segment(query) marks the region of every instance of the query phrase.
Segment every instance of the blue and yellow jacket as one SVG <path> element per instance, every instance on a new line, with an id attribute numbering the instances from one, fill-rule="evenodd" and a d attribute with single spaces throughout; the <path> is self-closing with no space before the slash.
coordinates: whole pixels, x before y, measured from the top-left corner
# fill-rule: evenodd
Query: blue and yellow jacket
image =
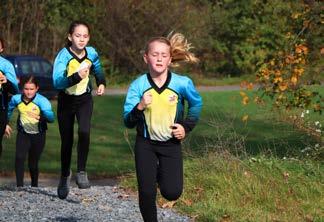
<path id="1" fill-rule="evenodd" d="M 0 56 L 0 73 L 1 73 L 6 76 L 7 80 L 7 83 L 1 85 L 0 90 L 0 109 L 7 109 L 8 105 L 8 93 L 14 94 L 18 93 L 19 90 L 18 85 L 18 81 L 16 75 L 15 70 L 11 62 Z"/>
<path id="2" fill-rule="evenodd" d="M 8 121 L 9 121 L 13 111 L 17 106 L 19 114 L 17 121 L 17 128 L 19 131 L 31 134 L 36 134 L 40 132 L 44 132 L 47 128 L 47 122 L 54 122 L 54 114 L 52 110 L 51 104 L 47 98 L 37 93 L 34 97 L 30 102 L 26 103 L 23 99 L 23 95 L 19 94 L 13 96 L 9 102 L 8 111 Z M 40 119 L 38 120 L 31 116 L 34 114 L 40 116 Z"/>
<path id="3" fill-rule="evenodd" d="M 107 85 L 106 84 L 102 69 L 100 62 L 99 57 L 96 51 L 93 47 L 85 47 L 85 56 L 80 59 L 75 54 L 70 51 L 69 47 L 64 47 L 58 54 L 54 62 L 53 75 L 53 84 L 56 89 L 63 90 L 66 94 L 71 95 L 81 95 L 85 93 L 90 93 L 92 89 L 91 83 L 89 77 L 82 79 L 78 74 L 78 70 L 82 62 L 86 62 L 91 65 L 90 72 L 94 74 L 96 81 L 98 87 L 101 84 Z"/>
<path id="4" fill-rule="evenodd" d="M 166 82 L 161 88 L 158 88 L 148 73 L 142 75 L 131 83 L 126 98 L 123 116 L 126 127 L 131 128 L 137 126 L 137 135 L 156 141 L 168 141 L 173 138 L 171 126 L 175 123 L 182 124 L 186 132 L 192 131 L 199 118 L 202 106 L 202 100 L 195 88 L 192 81 L 187 77 L 169 72 Z M 145 110 L 141 111 L 136 108 L 144 93 L 149 91 L 152 96 L 152 102 Z M 184 118 L 184 105 L 185 99 L 188 103 L 188 112 L 186 118 Z"/>

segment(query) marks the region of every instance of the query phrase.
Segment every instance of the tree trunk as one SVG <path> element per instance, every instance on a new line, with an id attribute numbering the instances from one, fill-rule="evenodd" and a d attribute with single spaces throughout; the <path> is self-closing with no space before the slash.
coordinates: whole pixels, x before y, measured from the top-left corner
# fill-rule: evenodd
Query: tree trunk
<path id="1" fill-rule="evenodd" d="M 38 54 L 38 50 L 39 38 L 40 30 L 38 26 L 36 29 L 35 35 L 35 39 L 34 52 L 36 56 Z"/>
<path id="2" fill-rule="evenodd" d="M 20 24 L 19 35 L 19 51 L 18 49 L 20 55 L 22 52 L 22 47 L 23 35 L 24 21 L 23 19 Z"/>

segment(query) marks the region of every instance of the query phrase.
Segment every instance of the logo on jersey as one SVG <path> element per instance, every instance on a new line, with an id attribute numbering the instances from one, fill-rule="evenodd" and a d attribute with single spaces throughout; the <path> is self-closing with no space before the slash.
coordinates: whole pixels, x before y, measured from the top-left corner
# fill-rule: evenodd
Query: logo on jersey
<path id="1" fill-rule="evenodd" d="M 172 95 L 170 95 L 169 98 L 169 102 L 172 103 L 176 102 L 177 98 L 178 97 L 174 94 Z"/>

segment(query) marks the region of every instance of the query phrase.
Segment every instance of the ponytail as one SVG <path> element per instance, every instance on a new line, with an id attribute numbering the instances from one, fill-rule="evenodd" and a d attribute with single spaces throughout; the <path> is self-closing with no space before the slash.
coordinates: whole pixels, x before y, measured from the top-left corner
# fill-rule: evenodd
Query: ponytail
<path id="1" fill-rule="evenodd" d="M 167 37 L 154 37 L 149 40 L 146 45 L 144 49 L 144 53 L 148 53 L 150 43 L 155 42 L 155 41 L 163 43 L 169 46 L 170 48 L 170 54 L 172 59 L 170 67 L 171 66 L 175 67 L 180 65 L 178 64 L 181 62 L 191 63 L 195 63 L 199 62 L 199 59 L 191 52 L 189 51 L 193 48 L 191 45 L 187 40 L 183 34 L 179 33 L 176 33 L 170 32 Z"/>
<path id="2" fill-rule="evenodd" d="M 172 66 L 178 66 L 179 64 L 177 63 L 181 62 L 192 63 L 198 63 L 199 59 L 195 56 L 195 54 L 190 51 L 193 47 L 192 48 L 191 43 L 188 43 L 188 42 L 184 35 L 180 33 L 175 33 L 171 32 L 167 37 L 170 43 L 171 48 Z"/>

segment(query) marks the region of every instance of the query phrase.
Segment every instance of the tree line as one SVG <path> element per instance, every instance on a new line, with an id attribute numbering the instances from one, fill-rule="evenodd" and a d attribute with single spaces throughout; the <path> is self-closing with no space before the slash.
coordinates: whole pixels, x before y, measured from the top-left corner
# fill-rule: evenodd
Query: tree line
<path id="1" fill-rule="evenodd" d="M 189 70 L 197 74 L 209 77 L 239 76 L 246 74 L 254 75 L 263 64 L 271 59 L 282 49 L 293 48 L 297 42 L 303 41 L 309 49 L 309 55 L 308 60 L 310 77 L 316 79 L 323 70 L 323 21 L 322 12 L 324 8 L 322 1 L 310 0 L 238 0 L 151 0 L 36 0 L 32 1 L 24 0 L 1 0 L 0 12 L 0 20 L 1 36 L 6 40 L 6 54 L 37 54 L 52 60 L 60 48 L 65 45 L 68 26 L 72 20 L 84 20 L 90 25 L 91 37 L 90 44 L 97 48 L 107 72 L 111 75 L 117 74 L 127 76 L 137 74 L 145 69 L 140 52 L 149 38 L 155 36 L 165 36 L 172 31 L 183 33 L 195 48 L 193 49 L 200 59 L 199 65 L 192 67 L 183 67 L 184 71 Z"/>

